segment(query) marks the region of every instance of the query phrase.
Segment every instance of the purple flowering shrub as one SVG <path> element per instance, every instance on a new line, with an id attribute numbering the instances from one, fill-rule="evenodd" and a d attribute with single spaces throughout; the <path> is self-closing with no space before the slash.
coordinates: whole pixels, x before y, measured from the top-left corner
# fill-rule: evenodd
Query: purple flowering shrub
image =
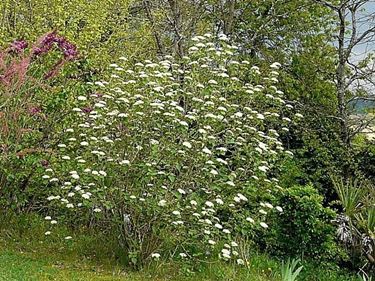
<path id="1" fill-rule="evenodd" d="M 20 198 L 14 195 L 24 193 L 35 170 L 36 165 L 41 166 L 40 163 L 46 153 L 53 136 L 51 129 L 56 116 L 52 117 L 51 113 L 45 111 L 47 101 L 51 98 L 55 99 L 56 91 L 49 81 L 56 76 L 65 64 L 78 58 L 77 47 L 54 31 L 41 36 L 35 43 L 29 43 L 23 40 L 16 40 L 0 52 L 0 183 L 0 196 L 8 205 L 15 201 L 20 202 Z M 14 192 L 7 191 L 7 186 L 12 186 Z M 4 205 L 0 200 L 0 205 Z"/>
<path id="2" fill-rule="evenodd" d="M 49 79 L 57 75 L 62 66 L 69 61 L 76 60 L 78 53 L 76 46 L 70 42 L 64 37 L 60 36 L 54 31 L 46 34 L 41 37 L 32 45 L 30 50 L 27 53 L 28 43 L 23 40 L 14 41 L 10 46 L 0 53 L 0 84 L 3 89 L 9 96 L 9 92 L 21 90 L 19 89 L 32 78 L 27 76 L 28 70 L 37 59 L 56 49 L 60 51 L 63 55 L 43 77 L 45 79 Z"/>

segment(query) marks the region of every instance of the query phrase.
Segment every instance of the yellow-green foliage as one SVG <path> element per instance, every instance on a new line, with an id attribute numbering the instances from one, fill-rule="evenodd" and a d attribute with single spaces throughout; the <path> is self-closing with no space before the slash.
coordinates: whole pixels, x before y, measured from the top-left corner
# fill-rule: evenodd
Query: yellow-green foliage
<path id="1" fill-rule="evenodd" d="M 93 67 L 101 67 L 108 64 L 109 61 L 129 49 L 129 43 L 127 40 L 127 26 L 128 10 L 132 0 L 47 0 L 30 0 L 26 1 L 14 0 L 5 0 L 0 2 L 0 9 L 1 13 L 0 24 L 0 44 L 3 45 L 13 40 L 22 38 L 27 40 L 33 42 L 44 33 L 53 30 L 57 30 L 60 34 L 65 36 L 79 47 L 81 55 L 87 59 Z"/>

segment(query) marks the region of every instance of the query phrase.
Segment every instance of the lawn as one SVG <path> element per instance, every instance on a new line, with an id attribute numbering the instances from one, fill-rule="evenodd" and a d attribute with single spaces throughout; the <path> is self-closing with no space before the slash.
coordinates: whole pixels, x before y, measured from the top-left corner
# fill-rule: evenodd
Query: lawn
<path id="1" fill-rule="evenodd" d="M 67 229 L 59 226 L 57 236 L 45 237 L 44 221 L 34 216 L 14 216 L 10 217 L 3 215 L 0 219 L 0 281 L 32 281 L 57 280 L 61 281 L 88 280 L 120 280 L 127 281 L 156 280 L 197 281 L 212 280 L 241 281 L 245 280 L 256 281 L 280 281 L 280 261 L 255 251 L 251 256 L 248 267 L 242 267 L 221 262 L 212 262 L 208 261 L 200 265 L 191 265 L 177 261 L 161 261 L 155 262 L 139 271 L 132 270 L 121 256 L 121 249 L 116 248 L 115 244 L 108 240 L 105 234 L 101 237 L 95 236 L 85 230 L 77 230 L 73 240 L 64 241 L 63 237 L 67 236 Z M 304 261 L 304 267 L 299 280 L 316 281 L 320 280 L 341 281 L 352 281 L 356 278 L 337 269 L 319 266 Z"/>

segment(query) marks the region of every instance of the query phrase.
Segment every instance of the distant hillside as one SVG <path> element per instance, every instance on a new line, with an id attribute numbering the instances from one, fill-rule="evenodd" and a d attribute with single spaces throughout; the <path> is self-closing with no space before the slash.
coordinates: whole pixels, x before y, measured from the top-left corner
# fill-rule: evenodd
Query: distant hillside
<path id="1" fill-rule="evenodd" d="M 375 109 L 375 100 L 367 100 L 359 98 L 351 102 L 351 104 L 350 104 L 354 110 L 354 113 L 359 114 L 364 114 L 370 111 L 371 109 Z"/>

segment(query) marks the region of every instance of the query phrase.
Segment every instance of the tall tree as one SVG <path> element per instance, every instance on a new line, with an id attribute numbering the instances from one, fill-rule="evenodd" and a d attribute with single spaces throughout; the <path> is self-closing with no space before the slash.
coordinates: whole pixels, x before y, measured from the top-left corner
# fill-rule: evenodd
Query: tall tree
<path id="1" fill-rule="evenodd" d="M 360 96 L 365 96 L 365 98 L 371 98 L 368 90 L 372 91 L 375 84 L 375 63 L 373 59 L 373 52 L 366 47 L 375 40 L 375 11 L 371 11 L 371 5 L 375 5 L 375 1 L 365 0 L 344 0 L 334 1 L 314 0 L 318 3 L 329 9 L 335 14 L 336 36 L 336 66 L 334 82 L 336 86 L 336 91 L 338 112 L 337 117 L 339 119 L 341 132 L 341 139 L 345 144 L 350 145 L 351 141 L 355 135 L 372 123 L 373 119 L 367 117 L 354 119 L 350 117 L 351 102 Z M 356 56 L 357 51 L 362 51 L 363 53 L 360 57 Z"/>

